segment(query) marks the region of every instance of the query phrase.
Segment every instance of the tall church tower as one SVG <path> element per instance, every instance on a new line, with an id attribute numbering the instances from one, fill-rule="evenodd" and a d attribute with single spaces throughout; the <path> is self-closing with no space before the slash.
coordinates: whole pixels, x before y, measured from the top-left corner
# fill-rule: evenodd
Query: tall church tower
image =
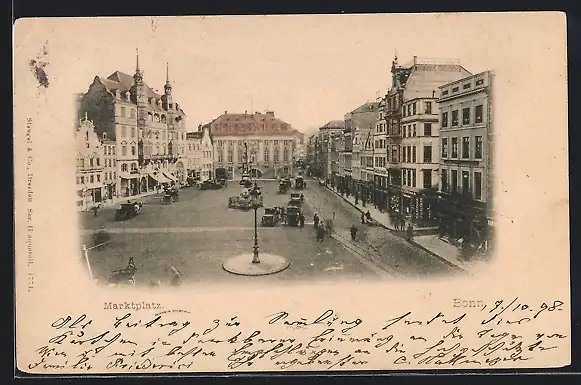
<path id="1" fill-rule="evenodd" d="M 139 59 L 138 48 L 136 51 L 136 71 L 133 77 L 134 81 L 135 96 L 137 107 L 137 118 L 138 146 L 138 163 L 142 167 L 144 159 L 143 138 L 146 127 L 147 119 L 148 97 L 146 93 L 146 90 L 143 79 L 143 74 L 139 67 Z"/>
<path id="2" fill-rule="evenodd" d="M 169 76 L 169 65 L 170 64 L 166 63 L 166 82 L 164 86 L 164 94 L 162 97 L 163 108 L 167 111 L 167 117 L 168 129 L 172 130 L 174 126 L 175 114 L 175 107 L 172 94 L 172 87 Z"/>
<path id="3" fill-rule="evenodd" d="M 135 95 L 137 107 L 137 123 L 139 130 L 143 130 L 146 123 L 146 119 L 148 100 L 144 83 L 143 78 L 143 74 L 139 67 L 139 55 L 137 49 L 136 54 L 136 71 L 133 77 L 134 81 Z"/>

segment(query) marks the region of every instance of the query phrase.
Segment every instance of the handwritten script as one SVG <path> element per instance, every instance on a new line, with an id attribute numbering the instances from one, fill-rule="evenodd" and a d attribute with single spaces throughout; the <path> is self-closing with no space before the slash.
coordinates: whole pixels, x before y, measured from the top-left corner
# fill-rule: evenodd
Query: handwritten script
<path id="1" fill-rule="evenodd" d="M 98 323 L 87 314 L 67 315 L 56 318 L 48 328 L 51 333 L 44 342 L 34 348 L 31 360 L 20 367 L 31 371 L 80 373 L 87 372 L 237 371 L 260 370 L 337 370 L 449 368 L 488 368 L 517 366 L 517 361 L 532 361 L 542 365 L 543 355 L 569 347 L 569 338 L 549 320 L 565 309 L 563 301 L 553 300 L 538 304 L 525 304 L 516 299 L 500 300 L 477 309 L 452 309 L 421 317 L 409 311 L 367 321 L 357 317 L 344 317 L 335 309 L 323 309 L 313 314 L 293 314 L 284 310 L 264 315 L 261 322 L 244 323 L 244 317 L 233 314 L 223 319 L 198 319 L 195 314 L 183 311 L 147 312 L 120 311 L 107 313 L 108 318 L 100 317 Z M 390 310 L 382 310 L 381 314 L 390 314 Z"/>

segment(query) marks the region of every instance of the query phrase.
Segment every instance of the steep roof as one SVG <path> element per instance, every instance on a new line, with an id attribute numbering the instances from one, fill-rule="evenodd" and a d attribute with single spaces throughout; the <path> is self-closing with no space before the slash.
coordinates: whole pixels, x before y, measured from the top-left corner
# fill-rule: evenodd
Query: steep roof
<path id="1" fill-rule="evenodd" d="M 404 100 L 408 100 L 416 98 L 425 97 L 429 98 L 434 96 L 432 92 L 436 92 L 441 85 L 458 80 L 472 74 L 459 64 L 417 64 L 412 67 L 411 73 L 406 82 L 404 88 Z"/>
<path id="2" fill-rule="evenodd" d="M 102 79 L 107 88 L 111 90 L 118 89 L 122 92 L 127 92 L 132 88 L 134 80 L 132 75 L 127 74 L 120 71 L 116 71 L 105 79 Z M 153 98 L 157 99 L 161 99 L 162 95 L 158 94 L 145 83 L 144 84 L 147 96 Z"/>
<path id="3" fill-rule="evenodd" d="M 355 114 L 362 113 L 371 112 L 377 110 L 378 106 L 379 106 L 379 102 L 367 102 L 352 111 L 351 110 L 351 114 Z"/>
<path id="4" fill-rule="evenodd" d="M 344 120 L 334 120 L 330 121 L 321 127 L 320 129 L 343 129 L 345 128 L 345 124 Z"/>

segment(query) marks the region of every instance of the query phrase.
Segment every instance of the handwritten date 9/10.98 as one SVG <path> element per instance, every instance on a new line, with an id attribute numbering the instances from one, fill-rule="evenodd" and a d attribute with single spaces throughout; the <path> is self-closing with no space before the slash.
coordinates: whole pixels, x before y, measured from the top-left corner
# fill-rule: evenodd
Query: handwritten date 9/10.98
<path id="1" fill-rule="evenodd" d="M 306 370 L 387 369 L 395 367 L 477 367 L 510 366 L 519 361 L 537 360 L 545 351 L 558 349 L 568 337 L 545 320 L 537 321 L 564 309 L 564 302 L 557 300 L 537 306 L 526 304 L 515 298 L 509 301 L 502 300 L 464 312 L 454 309 L 425 316 L 409 311 L 380 319 L 366 319 L 357 316 L 343 317 L 332 308 L 311 314 L 294 314 L 284 310 L 265 315 L 262 322 L 245 323 L 238 315 L 221 319 L 201 320 L 187 312 L 165 312 L 146 317 L 139 311 L 139 317 L 131 313 L 122 313 L 105 322 L 101 316 L 97 323 L 87 315 L 58 317 L 50 326 L 51 334 L 35 351 L 35 359 L 25 366 L 31 371 L 50 372 L 138 372 L 215 370 Z"/>

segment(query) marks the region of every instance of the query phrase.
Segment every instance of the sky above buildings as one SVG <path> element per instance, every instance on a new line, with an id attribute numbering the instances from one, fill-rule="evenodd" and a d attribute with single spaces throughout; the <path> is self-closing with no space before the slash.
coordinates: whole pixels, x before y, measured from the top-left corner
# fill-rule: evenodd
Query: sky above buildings
<path id="1" fill-rule="evenodd" d="M 522 70 L 528 55 L 538 55 L 534 44 L 526 39 L 531 27 L 544 28 L 532 18 L 519 18 L 519 14 L 491 15 L 428 14 L 410 15 L 396 15 L 261 16 L 72 19 L 55 21 L 52 25 L 50 48 L 61 62 L 57 67 L 64 73 L 50 73 L 56 80 L 65 78 L 71 93 L 86 92 L 95 75 L 106 77 L 117 70 L 131 74 L 135 72 L 136 48 L 139 48 L 139 61 L 145 80 L 153 89 L 163 92 L 168 61 L 174 97 L 187 114 L 187 127 L 192 130 L 227 111 L 234 112 L 274 110 L 277 116 L 302 131 L 309 131 L 331 120 L 342 119 L 345 113 L 385 93 L 391 83 L 390 67 L 396 51 L 401 65 L 414 57 L 460 59 L 462 65 L 472 73 L 492 69 L 502 77 L 509 77 Z M 509 31 L 501 25 L 511 25 Z"/>

